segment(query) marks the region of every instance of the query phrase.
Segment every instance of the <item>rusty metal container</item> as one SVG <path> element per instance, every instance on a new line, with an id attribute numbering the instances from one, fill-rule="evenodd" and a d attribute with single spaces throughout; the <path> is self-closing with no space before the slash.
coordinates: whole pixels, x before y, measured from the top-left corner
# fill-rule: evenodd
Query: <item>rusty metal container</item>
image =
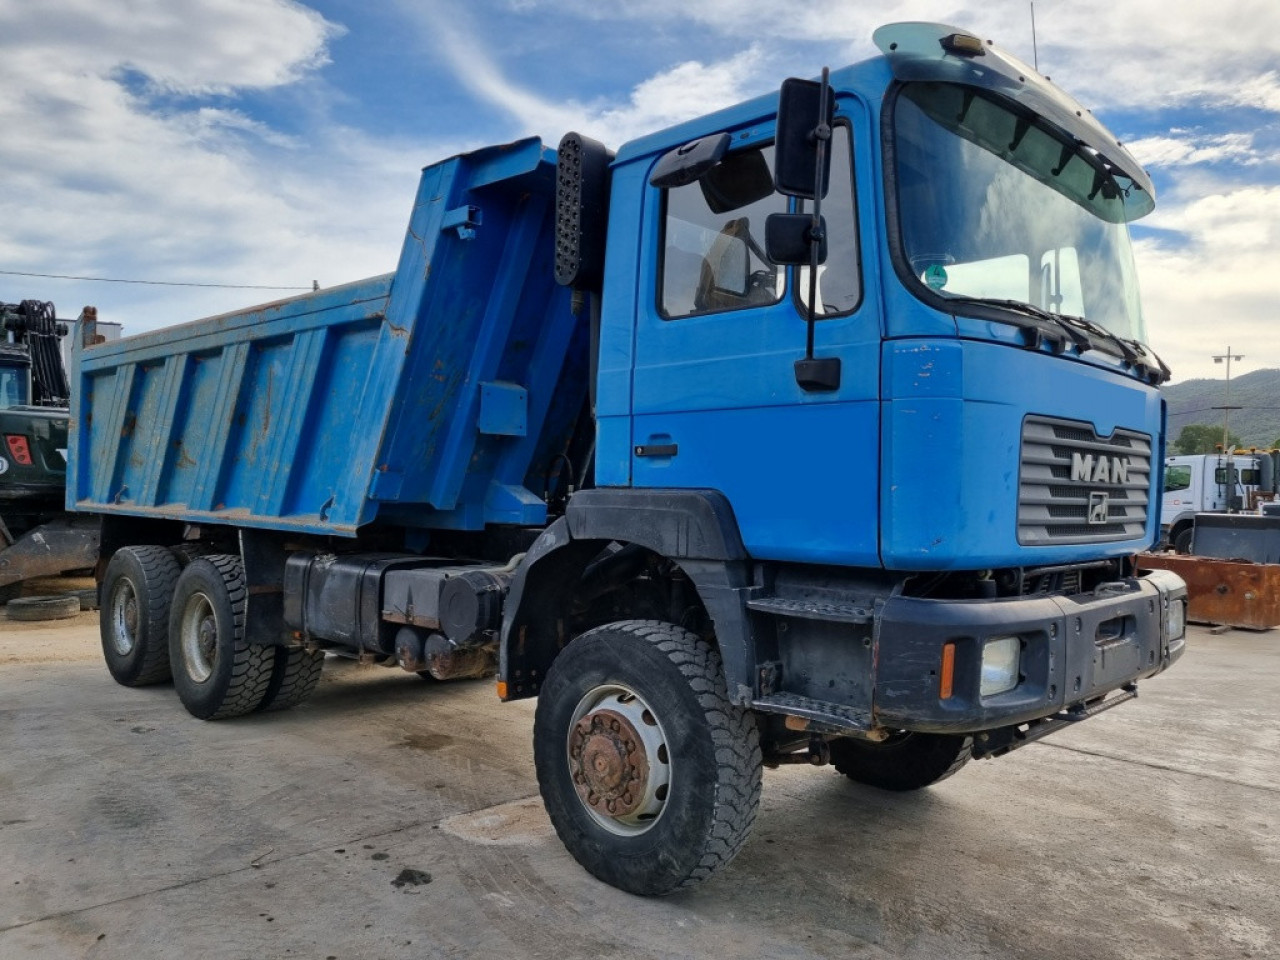
<path id="1" fill-rule="evenodd" d="M 1267 564 L 1193 556 L 1144 553 L 1137 558 L 1140 570 L 1164 569 L 1175 572 L 1186 582 L 1188 590 L 1188 619 L 1199 622 L 1252 629 L 1266 629 L 1280 625 L 1280 564 Z"/>

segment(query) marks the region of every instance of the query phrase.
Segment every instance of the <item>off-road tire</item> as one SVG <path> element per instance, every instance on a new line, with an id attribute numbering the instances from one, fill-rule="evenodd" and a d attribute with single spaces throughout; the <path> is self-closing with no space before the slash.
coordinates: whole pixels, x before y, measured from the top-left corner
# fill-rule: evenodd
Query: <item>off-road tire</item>
<path id="1" fill-rule="evenodd" d="M 244 628 L 247 592 L 240 559 L 234 555 L 214 554 L 192 560 L 178 578 L 171 609 L 169 629 L 170 657 L 175 687 L 185 708 L 195 717 L 207 720 L 225 719 L 252 712 L 262 704 L 272 678 L 276 648 L 245 643 Z"/>
<path id="2" fill-rule="evenodd" d="M 666 622 L 630 620 L 601 626 L 575 638 L 553 662 L 539 694 L 534 726 L 535 767 L 544 804 L 561 841 L 584 868 L 608 884 L 638 895 L 663 895 L 698 884 L 729 863 L 744 845 L 758 810 L 761 788 L 761 755 L 757 728 L 749 711 L 729 701 L 719 652 L 690 631 Z M 608 828 L 577 792 L 570 769 L 570 737 L 576 710 L 601 688 L 632 691 L 657 719 L 669 760 L 670 784 L 660 813 L 638 833 L 623 836 Z"/>
<path id="3" fill-rule="evenodd" d="M 325 658 L 324 651 L 299 648 L 276 647 L 270 680 L 265 696 L 257 709 L 263 713 L 289 709 L 303 702 L 312 694 L 320 679 Z"/>
<path id="4" fill-rule="evenodd" d="M 113 678 L 122 685 L 132 687 L 156 684 L 170 679 L 169 648 L 169 612 L 174 589 L 180 572 L 178 562 L 166 548 L 154 545 L 122 547 L 114 554 L 108 564 L 101 584 L 100 631 L 105 662 Z"/>
<path id="5" fill-rule="evenodd" d="M 972 738 L 967 736 L 906 732 L 898 732 L 880 743 L 844 737 L 830 742 L 831 760 L 836 770 L 853 781 L 886 790 L 903 792 L 919 789 L 942 781 L 958 772 L 972 757 Z"/>
<path id="6" fill-rule="evenodd" d="M 80 603 L 77 597 L 70 595 L 56 595 L 20 598 L 9 601 L 6 608 L 8 619 L 21 622 L 32 622 L 72 618 L 80 613 Z"/>

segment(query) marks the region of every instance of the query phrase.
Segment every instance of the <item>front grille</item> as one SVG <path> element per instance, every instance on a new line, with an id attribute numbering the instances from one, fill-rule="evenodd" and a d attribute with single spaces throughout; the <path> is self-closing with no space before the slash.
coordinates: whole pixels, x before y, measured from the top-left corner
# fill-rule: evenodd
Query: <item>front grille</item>
<path id="1" fill-rule="evenodd" d="M 1018 508 L 1018 542 L 1023 545 L 1070 544 L 1143 538 L 1147 522 L 1150 484 L 1151 437 L 1134 431 L 1118 429 L 1108 437 L 1099 437 L 1088 423 L 1028 415 L 1023 421 Z"/>

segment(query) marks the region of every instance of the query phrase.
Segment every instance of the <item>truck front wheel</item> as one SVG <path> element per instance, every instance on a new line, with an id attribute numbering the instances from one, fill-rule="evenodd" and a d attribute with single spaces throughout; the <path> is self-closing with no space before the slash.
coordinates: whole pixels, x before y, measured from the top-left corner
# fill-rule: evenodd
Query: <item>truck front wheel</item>
<path id="1" fill-rule="evenodd" d="M 758 809 L 761 785 L 761 755 L 757 730 L 749 711 L 729 703 L 719 654 L 711 645 L 685 629 L 660 621 L 623 621 L 594 629 L 576 638 L 553 662 L 540 692 L 534 724 L 535 764 L 545 806 L 560 839 L 579 863 L 600 880 L 639 895 L 664 895 L 704 880 L 733 859 L 745 841 Z"/>
<path id="2" fill-rule="evenodd" d="M 239 558 L 231 555 L 211 555 L 190 561 L 178 579 L 171 610 L 169 630 L 170 656 L 175 687 L 186 710 L 200 719 L 213 720 L 243 715 L 261 706 L 272 678 L 276 652 L 274 647 L 249 645 L 243 640 L 247 591 Z"/>
<path id="3" fill-rule="evenodd" d="M 180 570 L 177 559 L 163 546 L 146 545 L 124 547 L 116 551 L 109 562 L 102 582 L 100 614 L 100 631 L 105 662 L 113 678 L 122 685 L 133 687 L 158 683 L 170 679 L 169 642 L 168 638 L 170 603 Z"/>
<path id="4" fill-rule="evenodd" d="M 908 791 L 922 788 L 941 781 L 954 774 L 970 760 L 972 755 L 972 738 L 964 735 L 931 734 L 901 731 L 890 735 L 886 740 L 878 742 L 845 738 L 833 740 L 830 744 L 831 760 L 836 770 L 853 781 L 891 791 Z"/>

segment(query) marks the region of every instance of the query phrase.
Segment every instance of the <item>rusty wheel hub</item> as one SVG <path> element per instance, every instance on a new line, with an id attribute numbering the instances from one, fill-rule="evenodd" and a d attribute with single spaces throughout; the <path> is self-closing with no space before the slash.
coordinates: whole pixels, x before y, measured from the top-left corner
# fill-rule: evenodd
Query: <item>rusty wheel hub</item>
<path id="1" fill-rule="evenodd" d="M 577 792 L 584 802 L 615 817 L 632 815 L 640 805 L 649 772 L 649 764 L 643 739 L 627 718 L 614 710 L 601 709 L 584 716 L 574 725 L 570 738 L 570 767 Z"/>
<path id="2" fill-rule="evenodd" d="M 583 697 L 573 715 L 566 742 L 569 773 L 585 810 L 596 823 L 612 833 L 625 836 L 636 835 L 649 830 L 665 810 L 673 775 L 666 735 L 654 712 L 636 692 L 624 686 L 612 684 L 595 688 Z"/>

